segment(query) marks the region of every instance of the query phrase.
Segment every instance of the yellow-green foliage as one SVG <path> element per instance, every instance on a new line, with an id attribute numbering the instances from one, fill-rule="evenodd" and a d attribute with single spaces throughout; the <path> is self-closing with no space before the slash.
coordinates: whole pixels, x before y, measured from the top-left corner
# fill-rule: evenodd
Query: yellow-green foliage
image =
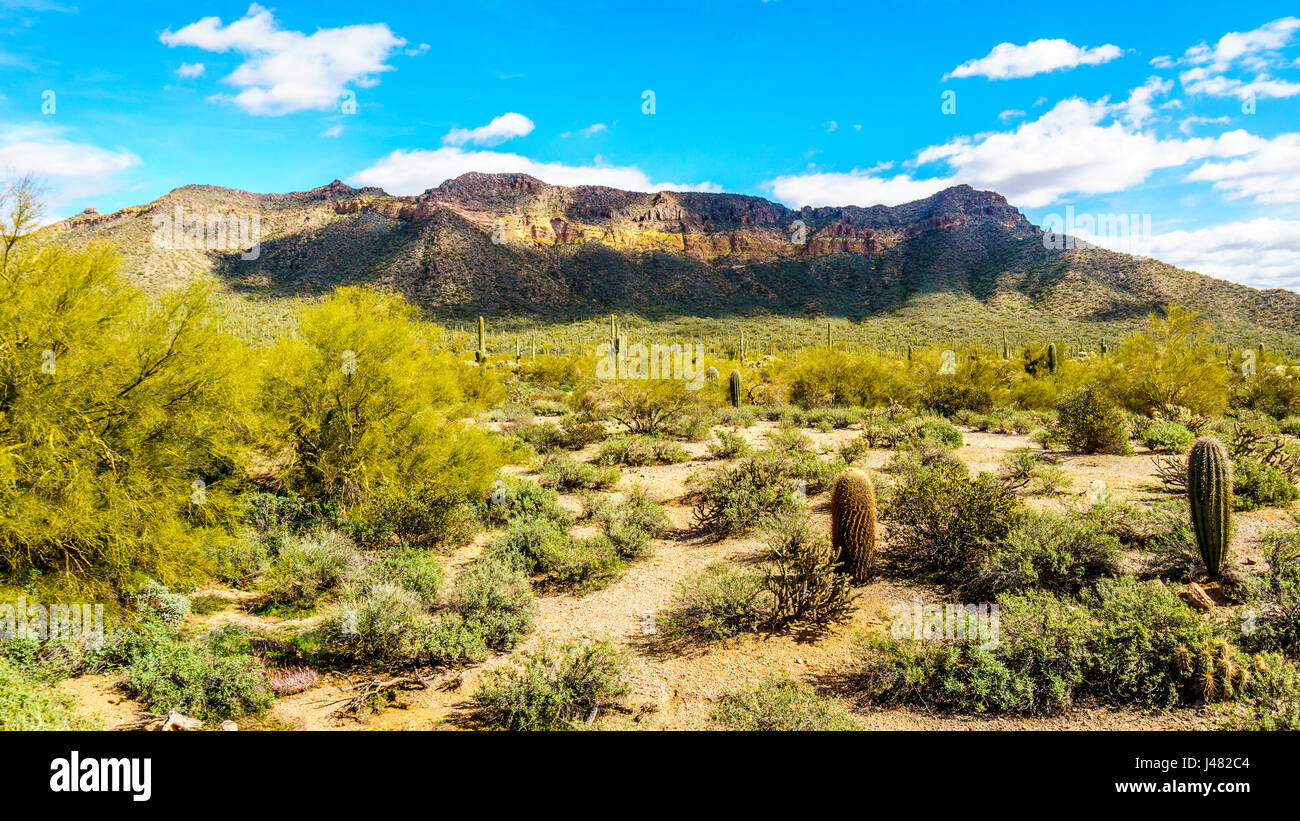
<path id="1" fill-rule="evenodd" d="M 303 312 L 297 334 L 282 340 L 267 352 L 262 382 L 267 436 L 274 452 L 282 443 L 292 447 L 292 461 L 282 475 L 287 486 L 307 496 L 333 496 L 353 503 L 379 483 L 422 484 L 430 481 L 467 489 L 486 489 L 495 470 L 508 459 L 504 440 L 460 421 L 495 396 L 494 382 L 477 367 L 438 347 L 439 332 L 436 326 L 420 321 L 402 297 L 349 286 Z"/>
<path id="2" fill-rule="evenodd" d="M 1170 406 L 1184 407 L 1202 415 L 1215 415 L 1223 411 L 1227 403 L 1230 372 L 1220 353 L 1216 352 L 1211 330 L 1197 315 L 1175 306 L 1168 309 L 1166 317 L 1151 316 L 1147 332 L 1133 334 L 1123 340 L 1114 354 L 1105 358 L 1098 368 L 1098 377 L 1117 400 L 1130 411 L 1144 414 Z"/>
<path id="3" fill-rule="evenodd" d="M 843 568 L 858 583 L 868 581 L 876 544 L 876 509 L 874 488 L 870 478 L 860 470 L 850 468 L 839 475 L 833 487 L 831 499 L 832 533 L 832 545 Z"/>
<path id="4" fill-rule="evenodd" d="M 202 283 L 150 300 L 118 277 L 118 258 L 108 250 L 27 249 L 20 241 L 8 256 L 0 278 L 0 575 L 26 579 L 39 576 L 42 585 L 79 593 L 133 585 L 143 575 L 174 585 L 201 574 L 204 528 L 229 524 L 241 474 L 232 423 L 244 402 L 244 346 L 219 331 Z"/>

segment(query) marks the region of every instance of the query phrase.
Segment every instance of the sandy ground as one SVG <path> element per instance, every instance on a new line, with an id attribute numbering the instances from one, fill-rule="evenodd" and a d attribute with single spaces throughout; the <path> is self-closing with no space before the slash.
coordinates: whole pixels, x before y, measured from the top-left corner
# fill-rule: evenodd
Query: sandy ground
<path id="1" fill-rule="evenodd" d="M 852 667 L 858 635 L 887 632 L 890 607 L 920 594 L 928 601 L 942 600 L 942 592 L 888 580 L 876 581 L 860 590 L 851 621 L 817 637 L 794 634 L 748 636 L 685 655 L 662 655 L 646 637 L 654 615 L 672 602 L 680 582 L 718 560 L 756 561 L 762 554 L 762 540 L 754 535 L 712 543 L 679 535 L 655 541 L 651 555 L 630 564 L 622 577 L 600 590 L 583 595 L 546 592 L 539 595 L 535 633 L 511 656 L 547 640 L 609 638 L 623 649 L 632 692 L 624 711 L 605 718 L 609 728 L 694 729 L 710 727 L 709 715 L 720 698 L 774 675 L 786 675 L 830 693 L 836 677 Z M 510 656 L 496 656 L 479 665 L 435 674 L 430 688 L 401 692 L 395 704 L 361 722 L 332 715 L 349 684 L 343 676 L 329 675 L 311 691 L 279 699 L 267 717 L 244 726 L 281 729 L 450 729 L 465 727 L 476 680 L 487 670 L 511 662 Z M 1192 729 L 1213 727 L 1215 715 L 1197 708 L 1151 714 L 1086 704 L 1063 716 L 1042 719 L 932 715 L 901 709 L 883 710 L 849 700 L 845 702 L 864 729 L 960 730 L 965 729 Z M 1036 507 L 1058 507 L 1081 503 L 1100 481 L 1114 499 L 1149 502 L 1162 498 L 1149 453 L 1129 456 L 1060 456 L 1059 463 L 1073 479 L 1073 486 L 1059 498 L 1029 500 Z M 678 465 L 626 469 L 615 498 L 637 484 L 665 506 L 675 526 L 684 531 L 691 522 L 691 510 L 682 502 L 688 475 L 723 463 L 711 459 L 704 443 L 687 444 L 692 460 Z M 186 629 L 195 632 L 231 622 L 263 632 L 308 628 L 314 619 L 283 621 L 254 615 L 255 592 L 214 589 L 204 592 L 230 601 L 228 607 L 205 616 L 192 615 Z M 86 711 L 102 715 L 107 727 L 131 720 L 139 709 L 117 691 L 111 676 L 89 676 L 62 683 Z M 973 469 L 993 471 L 1012 449 L 1032 446 L 1027 437 L 964 431 L 965 445 L 955 452 Z M 1233 554 L 1252 562 L 1258 559 L 1257 540 L 1264 531 L 1295 520 L 1285 510 L 1239 513 Z M 485 534 L 443 560 L 449 578 L 479 554 L 491 534 Z M 853 429 L 828 432 L 806 431 L 820 452 L 830 454 L 859 433 Z M 829 530 L 828 493 L 808 499 L 813 520 Z M 773 424 L 759 423 L 738 433 L 760 447 Z M 861 464 L 877 470 L 889 460 L 890 452 L 876 449 Z M 576 495 L 564 495 L 561 504 L 575 512 L 581 507 Z M 589 460 L 598 449 L 594 445 L 577 455 Z M 529 475 L 522 465 L 511 472 Z"/>

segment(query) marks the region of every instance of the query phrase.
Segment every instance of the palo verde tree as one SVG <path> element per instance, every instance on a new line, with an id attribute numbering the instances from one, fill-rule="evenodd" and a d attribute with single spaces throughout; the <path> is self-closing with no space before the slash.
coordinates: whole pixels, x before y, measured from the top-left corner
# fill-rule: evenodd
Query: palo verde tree
<path id="1" fill-rule="evenodd" d="M 1169 306 L 1164 317 L 1151 315 L 1147 331 L 1133 334 L 1123 340 L 1114 355 L 1106 358 L 1101 366 L 1102 380 L 1116 400 L 1132 412 L 1145 413 L 1171 406 L 1185 407 L 1199 414 L 1216 415 L 1223 411 L 1227 401 L 1230 373 L 1216 347 L 1211 328 L 1200 320 L 1197 314 L 1176 306 Z"/>
<path id="2" fill-rule="evenodd" d="M 418 318 L 415 309 L 398 296 L 360 287 L 341 287 L 321 303 L 303 310 L 298 329 L 268 350 L 261 381 L 266 443 L 274 453 L 287 447 L 291 456 L 281 477 L 286 487 L 309 497 L 332 498 L 351 505 L 364 500 L 371 491 L 387 484 L 410 489 L 432 483 L 466 493 L 486 490 L 494 473 L 508 458 L 502 440 L 463 422 L 466 416 L 494 399 L 501 389 L 484 367 L 466 363 L 440 347 L 441 329 Z"/>
<path id="3" fill-rule="evenodd" d="M 241 404 L 244 348 L 218 331 L 205 284 L 199 284 L 153 299 L 121 280 L 117 255 L 103 247 L 74 250 L 42 245 L 31 235 L 40 203 L 30 182 L 10 183 L 0 204 L 2 268 L 0 272 L 0 577 L 31 590 L 90 596 L 132 588 L 147 575 L 171 585 L 199 577 L 204 567 L 202 546 L 209 528 L 230 526 L 240 478 L 234 416 Z"/>

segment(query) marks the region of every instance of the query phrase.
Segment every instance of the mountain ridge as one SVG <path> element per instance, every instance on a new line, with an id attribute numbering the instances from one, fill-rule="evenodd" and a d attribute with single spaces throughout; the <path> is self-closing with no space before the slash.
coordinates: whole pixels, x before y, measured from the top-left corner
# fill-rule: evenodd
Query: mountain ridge
<path id="1" fill-rule="evenodd" d="M 610 311 L 670 314 L 765 313 L 863 318 L 941 301 L 949 310 L 1038 315 L 1085 323 L 1126 322 L 1179 301 L 1227 327 L 1293 337 L 1300 335 L 1300 294 L 1278 289 L 1263 291 L 1186 271 L 1164 263 L 1087 246 L 1056 250 L 1043 241 L 1043 232 L 997 193 L 960 185 L 900 206 L 790 208 L 757 196 L 708 192 L 635 192 L 598 186 L 557 186 L 527 175 L 470 172 L 413 196 L 394 196 L 377 187 L 352 187 L 339 180 L 302 192 L 260 194 L 216 186 L 186 185 L 146 204 L 107 214 L 83 214 L 48 227 L 49 236 L 72 245 L 105 239 L 121 247 L 129 274 L 148 288 L 168 287 L 203 272 L 214 275 L 234 292 L 251 298 L 313 296 L 347 282 L 367 282 L 398 290 L 437 317 L 494 314 L 578 318 Z M 261 231 L 260 254 L 248 261 L 231 249 L 153 247 L 153 222 L 177 208 L 190 215 L 258 215 Z"/>

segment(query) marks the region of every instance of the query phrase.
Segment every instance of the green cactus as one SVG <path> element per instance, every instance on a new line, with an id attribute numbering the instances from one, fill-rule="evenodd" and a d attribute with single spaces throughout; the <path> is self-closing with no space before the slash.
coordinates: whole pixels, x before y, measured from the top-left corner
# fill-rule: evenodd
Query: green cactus
<path id="1" fill-rule="evenodd" d="M 741 390 L 742 384 L 740 371 L 733 369 L 730 374 L 729 383 L 729 396 L 732 407 L 740 408 L 741 402 Z"/>
<path id="2" fill-rule="evenodd" d="M 1233 485 L 1232 466 L 1225 447 L 1217 438 L 1203 437 L 1195 442 L 1188 456 L 1187 484 L 1192 524 L 1200 556 L 1211 577 L 1217 579 L 1228 552 L 1233 499 Z"/>
<path id="3" fill-rule="evenodd" d="M 1056 347 L 1055 343 L 1050 343 L 1047 352 L 1047 361 L 1049 372 L 1053 374 L 1057 373 L 1058 365 L 1058 360 Z"/>
<path id="4" fill-rule="evenodd" d="M 876 543 L 876 500 L 872 480 L 861 470 L 851 468 L 841 473 L 834 483 L 831 496 L 832 544 L 842 571 L 849 574 L 856 584 L 869 580 Z"/>
<path id="5" fill-rule="evenodd" d="M 484 361 L 486 357 L 485 323 L 483 317 L 479 315 L 478 320 L 478 338 L 476 354 L 476 360 L 480 362 Z"/>

